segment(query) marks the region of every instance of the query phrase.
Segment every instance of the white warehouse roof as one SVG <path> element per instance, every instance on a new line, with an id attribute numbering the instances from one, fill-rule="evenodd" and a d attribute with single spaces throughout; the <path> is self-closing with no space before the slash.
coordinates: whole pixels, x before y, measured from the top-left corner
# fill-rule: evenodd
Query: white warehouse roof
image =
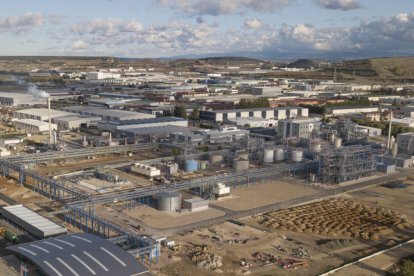
<path id="1" fill-rule="evenodd" d="M 47 108 L 30 108 L 32 109 L 27 109 L 15 111 L 15 116 L 13 117 L 19 117 L 17 116 L 21 114 L 27 117 L 30 116 L 36 117 L 40 117 L 48 119 L 49 115 L 49 112 Z M 72 113 L 54 109 L 51 109 L 50 114 L 52 119 L 53 118 L 58 117 L 71 115 L 75 115 Z"/>
<path id="2" fill-rule="evenodd" d="M 23 228 L 28 232 L 37 237 L 42 239 L 53 236 L 62 235 L 67 233 L 67 229 L 41 216 L 35 212 L 27 208 L 20 204 L 21 205 L 17 205 L 2 207 L 0 212 L 4 217 Z"/>

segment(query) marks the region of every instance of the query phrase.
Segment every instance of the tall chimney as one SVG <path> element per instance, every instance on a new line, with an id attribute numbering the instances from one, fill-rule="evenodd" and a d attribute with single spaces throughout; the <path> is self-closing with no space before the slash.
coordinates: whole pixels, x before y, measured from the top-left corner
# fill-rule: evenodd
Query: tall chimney
<path id="1" fill-rule="evenodd" d="M 49 130 L 49 144 L 50 144 L 54 143 L 52 142 L 53 140 L 52 133 L 51 116 L 51 104 L 50 97 L 47 97 L 48 109 L 48 114 Z"/>

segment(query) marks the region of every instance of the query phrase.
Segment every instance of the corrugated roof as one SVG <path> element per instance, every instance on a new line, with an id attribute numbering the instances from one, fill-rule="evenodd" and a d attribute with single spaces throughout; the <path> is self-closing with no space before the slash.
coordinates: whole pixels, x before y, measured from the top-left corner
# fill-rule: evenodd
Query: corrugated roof
<path id="1" fill-rule="evenodd" d="M 35 212 L 21 205 L 17 205 L 7 206 L 1 208 L 1 212 L 3 216 L 17 224 L 21 227 L 32 234 L 38 237 L 38 233 L 33 233 L 32 229 L 29 228 L 33 227 L 37 231 L 44 234 L 41 236 L 46 237 L 51 236 L 59 234 L 66 234 L 67 229 L 41 216 Z M 25 224 L 29 224 L 28 228 Z"/>
<path id="2" fill-rule="evenodd" d="M 134 257 L 116 245 L 104 239 L 92 234 L 79 234 L 79 233 L 23 244 L 13 246 L 6 248 L 24 257 L 32 262 L 48 275 L 67 276 L 65 275 L 78 276 L 86 276 L 90 275 L 103 276 L 112 276 L 141 275 L 148 271 L 144 266 L 136 261 Z"/>

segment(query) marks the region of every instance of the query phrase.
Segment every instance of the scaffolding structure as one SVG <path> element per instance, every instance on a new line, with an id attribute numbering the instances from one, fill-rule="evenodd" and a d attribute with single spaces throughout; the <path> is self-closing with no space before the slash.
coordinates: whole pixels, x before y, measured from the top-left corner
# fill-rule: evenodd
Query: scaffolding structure
<path id="1" fill-rule="evenodd" d="M 343 182 L 354 180 L 374 175 L 376 170 L 375 161 L 375 157 L 372 148 L 369 146 L 362 146 L 359 145 L 355 146 L 350 146 L 326 150 L 321 153 L 319 157 L 319 174 L 318 172 L 319 180 L 323 183 L 330 183 L 337 184 Z"/>

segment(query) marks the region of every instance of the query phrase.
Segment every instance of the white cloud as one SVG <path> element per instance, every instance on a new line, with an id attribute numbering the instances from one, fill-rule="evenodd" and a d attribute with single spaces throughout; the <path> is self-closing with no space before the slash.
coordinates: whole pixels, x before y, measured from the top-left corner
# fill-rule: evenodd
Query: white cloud
<path id="1" fill-rule="evenodd" d="M 361 8 L 361 5 L 356 1 L 358 0 L 316 0 L 319 5 L 324 8 L 334 10 L 343 10 L 345 11 L 357 9 Z"/>
<path id="2" fill-rule="evenodd" d="M 87 49 L 87 45 L 84 41 L 80 40 L 75 40 L 77 41 L 72 42 L 70 46 L 71 50 L 74 51 L 83 51 Z"/>
<path id="3" fill-rule="evenodd" d="M 111 18 L 109 19 L 97 19 L 90 21 L 76 24 L 71 26 L 71 30 L 79 34 L 89 34 L 105 36 L 115 36 L 121 33 L 134 33 L 143 31 L 144 29 L 143 25 L 139 22 L 135 20 L 131 20 L 127 21 L 121 19 L 115 18 Z"/>
<path id="4" fill-rule="evenodd" d="M 35 27 L 43 26 L 44 22 L 44 17 L 42 14 L 38 13 L 26 13 L 26 14 L 18 16 L 6 17 L 0 17 L 0 32 L 4 32 L 21 33 L 25 32 Z"/>
<path id="5" fill-rule="evenodd" d="M 261 13 L 269 13 L 277 11 L 282 9 L 294 2 L 296 0 L 224 0 L 207 0 L 156 0 L 160 5 L 167 6 L 178 9 L 188 14 L 193 15 L 210 15 L 215 16 L 240 12 L 244 10 L 250 10 Z"/>
<path id="6" fill-rule="evenodd" d="M 246 28 L 253 29 L 257 29 L 262 27 L 262 22 L 260 20 L 256 19 L 249 19 L 245 21 L 245 24 L 244 24 Z"/>

